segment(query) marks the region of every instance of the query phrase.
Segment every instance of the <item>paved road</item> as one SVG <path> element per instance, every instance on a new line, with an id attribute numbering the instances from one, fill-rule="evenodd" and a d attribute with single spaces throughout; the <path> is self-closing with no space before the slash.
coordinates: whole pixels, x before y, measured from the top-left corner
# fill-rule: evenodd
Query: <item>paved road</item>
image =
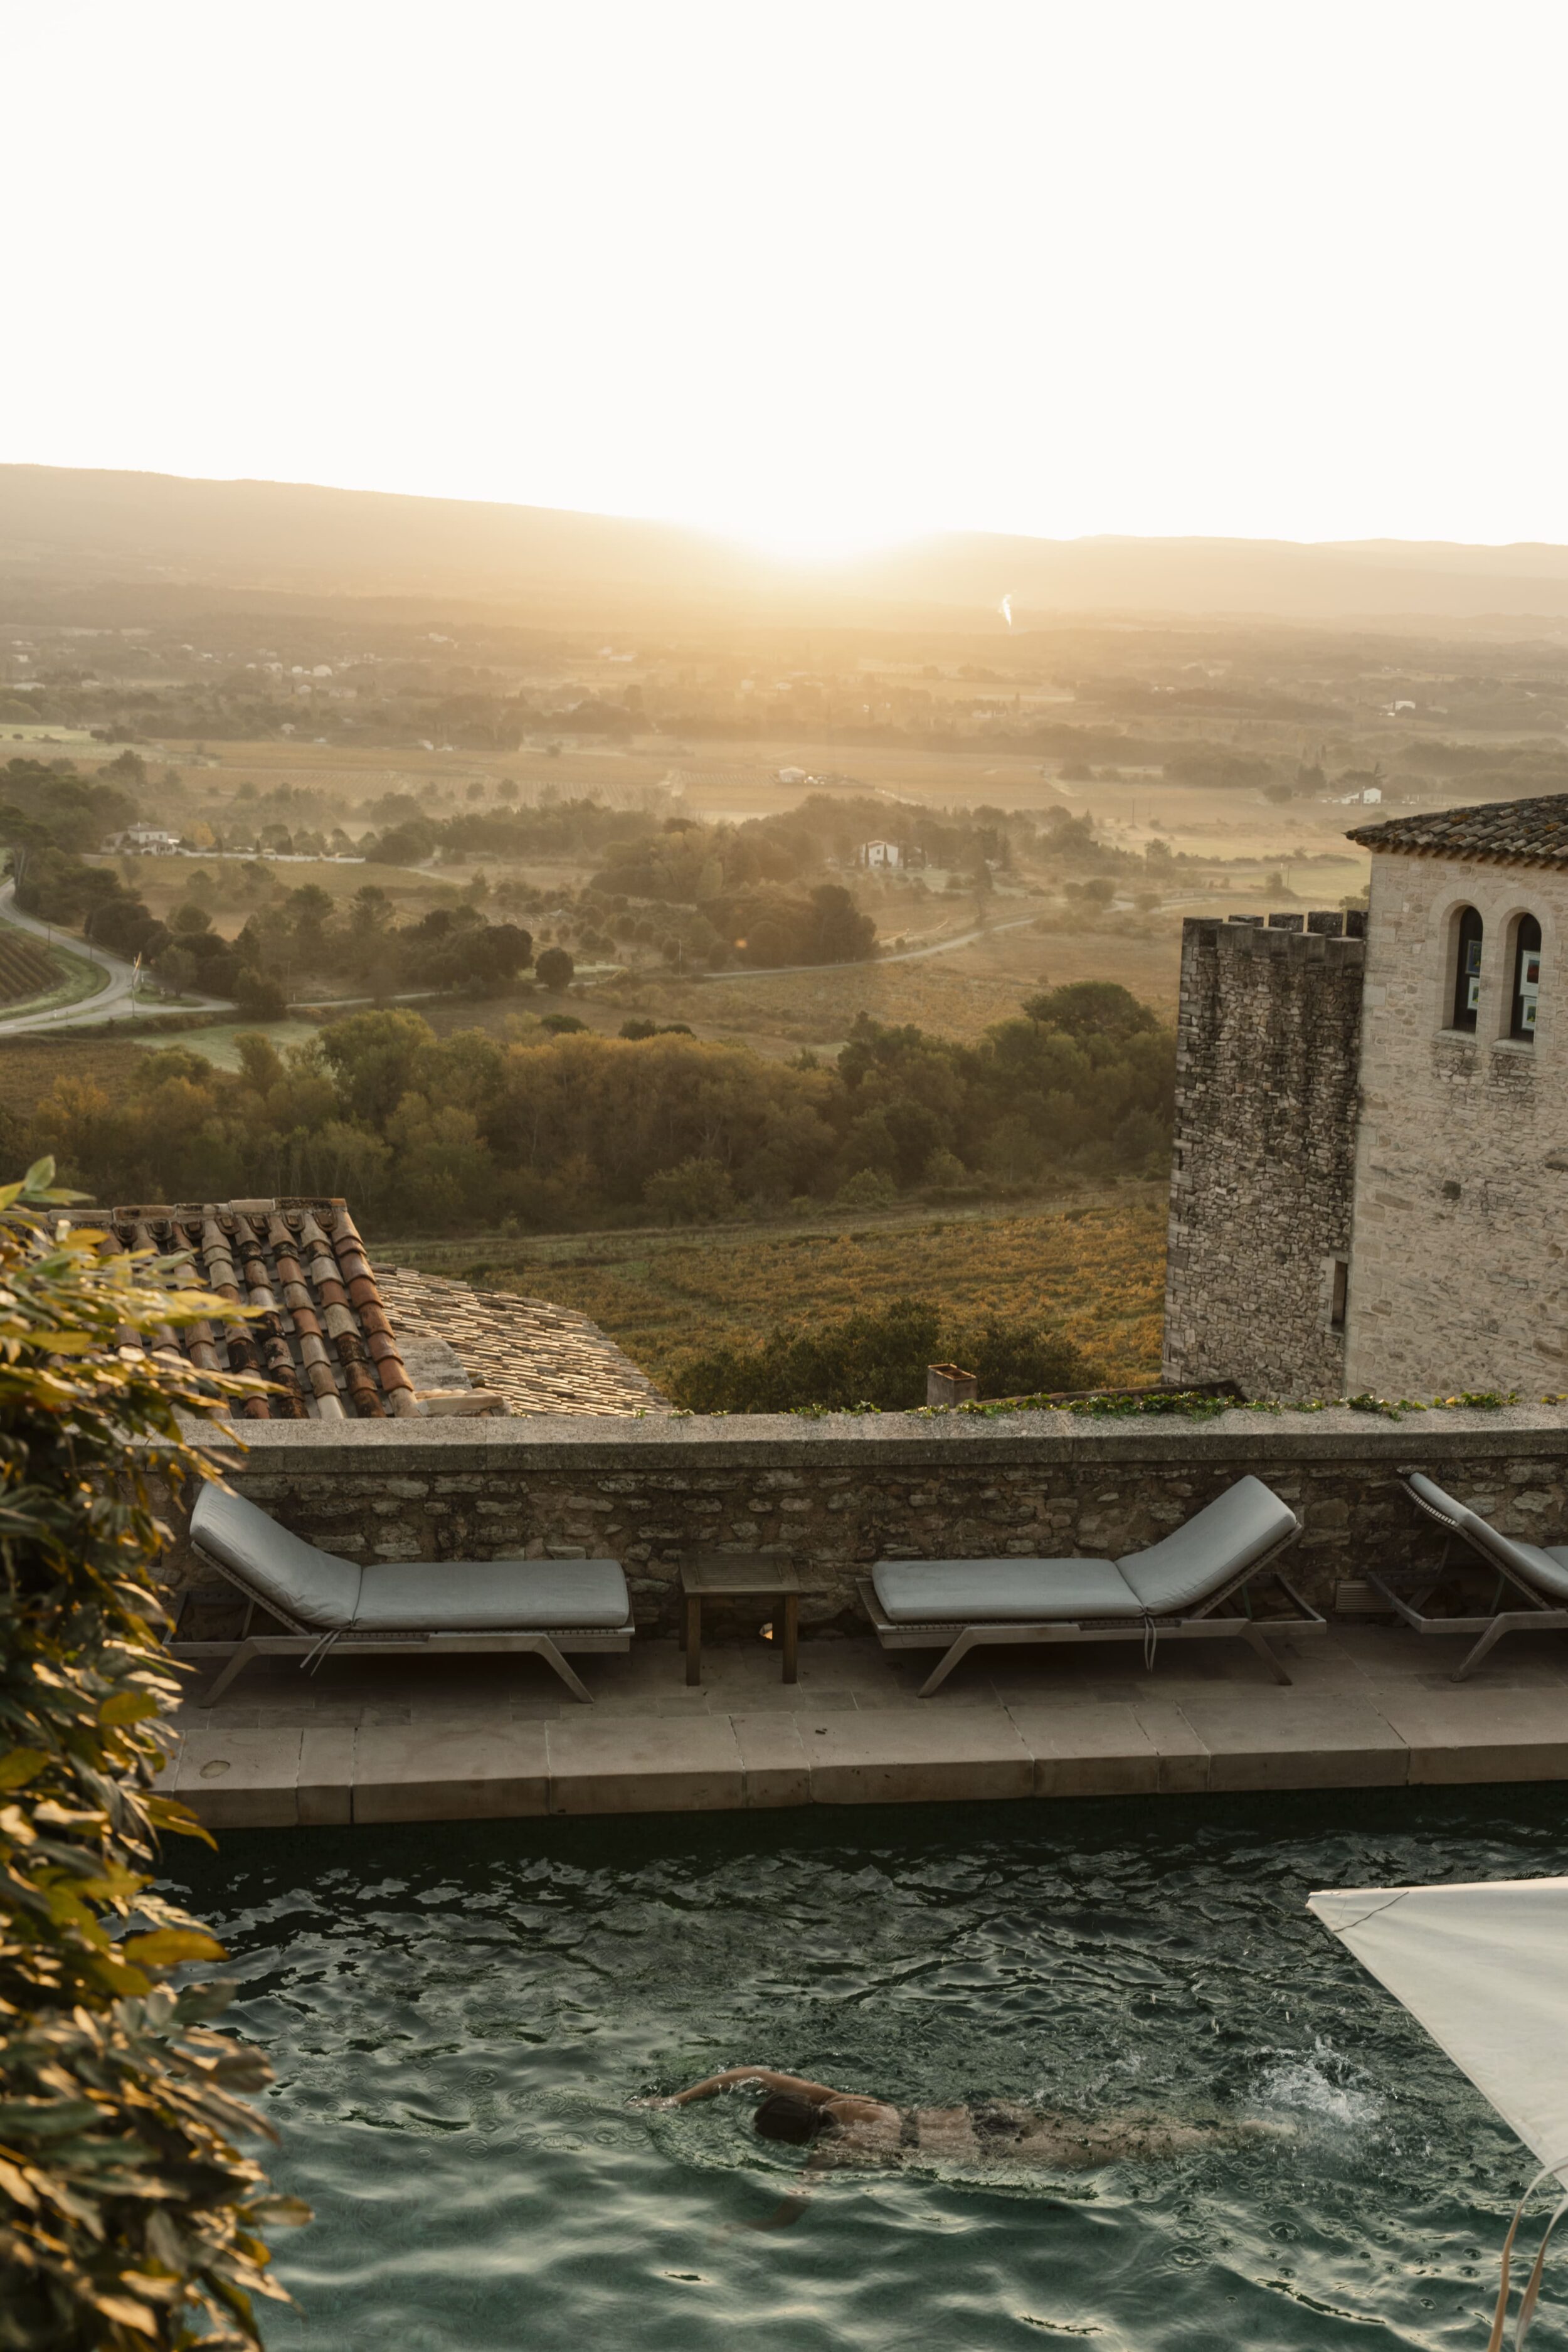
<path id="1" fill-rule="evenodd" d="M 91 996 L 49 1011 L 18 1013 L 8 1018 L 0 1013 L 0 1038 L 97 1023 L 116 1014 L 132 1013 L 134 984 L 139 977 L 132 964 L 97 945 L 66 934 L 21 911 L 15 904 L 15 882 L 0 883 L 0 920 L 47 941 L 54 938 L 68 951 L 99 966 L 107 975 L 105 985 Z M 234 1010 L 227 999 L 191 994 L 175 1009 L 220 1012 Z"/>

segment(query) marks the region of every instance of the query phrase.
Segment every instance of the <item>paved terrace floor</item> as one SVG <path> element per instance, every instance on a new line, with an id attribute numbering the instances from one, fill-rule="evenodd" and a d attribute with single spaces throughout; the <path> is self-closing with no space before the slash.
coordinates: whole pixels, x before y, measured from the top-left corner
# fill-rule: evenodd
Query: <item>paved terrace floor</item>
<path id="1" fill-rule="evenodd" d="M 721 1810 L 827 1803 L 975 1801 L 1568 1779 L 1568 1642 L 1538 1635 L 1507 1641 L 1469 1685 L 1447 1679 L 1469 1643 L 1348 1622 L 1310 1641 L 1277 1645 L 1294 1684 L 1282 1689 L 1239 1644 L 1168 1646 L 1149 1674 L 1134 1644 L 978 1653 L 928 1701 L 914 1695 L 934 1657 L 883 1654 L 869 1638 L 802 1642 L 799 1685 L 781 1685 L 777 1654 L 764 1643 L 704 1645 L 705 1686 L 688 1692 L 674 1643 L 639 1640 L 629 1654 L 577 1661 L 596 1704 L 575 1703 L 535 1658 L 331 1659 L 311 1677 L 289 1659 L 258 1660 L 211 1711 L 183 1702 L 169 1786 L 213 1828 Z"/>

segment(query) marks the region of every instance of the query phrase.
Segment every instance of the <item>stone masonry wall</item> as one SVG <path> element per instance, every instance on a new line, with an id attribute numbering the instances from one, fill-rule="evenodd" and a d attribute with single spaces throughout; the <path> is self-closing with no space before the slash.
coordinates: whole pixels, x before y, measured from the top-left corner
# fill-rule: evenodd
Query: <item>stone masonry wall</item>
<path id="1" fill-rule="evenodd" d="M 1346 1392 L 1342 1329 L 1333 1326 L 1334 1262 L 1350 1255 L 1363 955 L 1363 940 L 1333 935 L 1344 917 L 1271 918 L 1268 924 L 1188 919 L 1184 930 L 1163 1378 L 1174 1383 L 1232 1377 L 1252 1396 L 1333 1397 Z"/>
<path id="2" fill-rule="evenodd" d="M 1357 1163 L 1346 1378 L 1349 1391 L 1425 1397 L 1458 1389 L 1519 1390 L 1526 1395 L 1568 1389 L 1568 875 L 1552 869 L 1382 852 L 1373 855 L 1365 985 L 1362 1118 Z M 1521 913 L 1534 914 L 1542 928 L 1542 987 L 1534 1043 L 1510 1042 L 1513 929 Z M 1474 1034 L 1451 1029 L 1456 916 L 1468 904 L 1484 919 L 1480 1003 Z"/>
<path id="3" fill-rule="evenodd" d="M 1544 1542 L 1568 1535 L 1568 1409 L 1415 1416 L 1398 1423 L 1339 1409 L 1319 1414 L 1232 1412 L 1206 1423 L 1094 1421 L 1052 1412 L 987 1421 L 973 1416 L 652 1421 L 620 1425 L 558 1420 L 342 1425 L 257 1424 L 234 1484 L 296 1532 L 331 1551 L 357 1560 L 613 1556 L 626 1567 L 639 1626 L 673 1633 L 679 1550 L 695 1543 L 739 1550 L 782 1544 L 795 1551 L 810 1591 L 802 1614 L 807 1628 L 863 1626 L 855 1585 L 879 1558 L 1115 1557 L 1160 1538 L 1249 1470 L 1300 1509 L 1308 1525 L 1287 1571 L 1320 1606 L 1331 1606 L 1340 1580 L 1434 1558 L 1435 1534 L 1395 1485 L 1397 1465 L 1414 1462 L 1503 1524 Z M 211 1586 L 215 1574 L 177 1543 L 167 1565 L 171 1581 Z"/>

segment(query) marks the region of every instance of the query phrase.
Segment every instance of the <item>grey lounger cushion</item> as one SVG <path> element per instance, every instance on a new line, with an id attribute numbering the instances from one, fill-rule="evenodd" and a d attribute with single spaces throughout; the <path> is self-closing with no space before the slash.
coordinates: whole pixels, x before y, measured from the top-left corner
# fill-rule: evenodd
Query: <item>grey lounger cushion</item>
<path id="1" fill-rule="evenodd" d="M 878 1563 L 871 1582 L 887 1618 L 893 1622 L 1071 1622 L 1082 1617 L 1136 1616 L 1142 1613 L 1139 1601 L 1112 1561 L 1086 1559 L 989 1559 Z"/>
<path id="2" fill-rule="evenodd" d="M 1202 1602 L 1238 1577 L 1296 1528 L 1295 1513 L 1259 1480 L 1248 1475 L 1171 1537 L 1116 1562 L 1090 1559 L 879 1562 L 873 1570 L 872 1583 L 886 1617 L 892 1622 L 960 1623 L 1093 1621 L 1098 1618 L 1173 1615 Z"/>
<path id="3" fill-rule="evenodd" d="M 196 1500 L 190 1527 L 194 1541 L 237 1573 L 260 1599 L 274 1598 L 289 1618 L 316 1631 L 346 1630 L 353 1623 L 363 1573 L 360 1566 L 324 1552 L 297 1538 L 245 1498 L 207 1484 Z"/>
<path id="4" fill-rule="evenodd" d="M 365 1568 L 353 1627 L 356 1632 L 416 1630 L 506 1631 L 616 1629 L 626 1625 L 630 1615 L 627 1587 L 621 1567 L 613 1560 L 539 1561 L 503 1559 L 485 1562 L 383 1563 Z"/>
<path id="5" fill-rule="evenodd" d="M 291 1621 L 321 1632 L 518 1632 L 621 1628 L 630 1620 L 629 1598 L 622 1569 L 614 1560 L 377 1563 L 363 1569 L 298 1539 L 244 1497 L 205 1486 L 193 1512 L 192 1535 L 203 1549 L 231 1568 L 263 1602 L 272 1600 Z"/>
<path id="6" fill-rule="evenodd" d="M 1423 1500 L 1458 1524 L 1479 1550 L 1508 1569 L 1525 1584 L 1557 1603 L 1568 1603 L 1568 1547 L 1542 1548 L 1503 1535 L 1486 1520 L 1418 1472 L 1409 1472 L 1406 1483 Z"/>
<path id="7" fill-rule="evenodd" d="M 1193 1606 L 1214 1593 L 1289 1535 L 1296 1524 L 1294 1512 L 1258 1478 L 1247 1475 L 1168 1538 L 1116 1563 L 1143 1608 L 1155 1614 L 1172 1614 Z"/>

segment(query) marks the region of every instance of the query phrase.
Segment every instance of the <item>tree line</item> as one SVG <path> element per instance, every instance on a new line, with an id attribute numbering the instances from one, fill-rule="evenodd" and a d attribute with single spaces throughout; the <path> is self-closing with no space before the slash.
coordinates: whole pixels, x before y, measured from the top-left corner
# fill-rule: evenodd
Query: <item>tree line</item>
<path id="1" fill-rule="evenodd" d="M 355 1013 L 283 1053 L 258 1034 L 240 1039 L 240 1069 L 225 1072 L 180 1045 L 132 1057 L 118 1095 L 65 1073 L 25 1120 L 0 1108 L 0 1139 L 16 1158 L 48 1150 L 68 1179 L 105 1202 L 321 1192 L 350 1194 L 384 1231 L 442 1233 L 492 1228 L 508 1218 L 525 1230 L 705 1220 L 778 1210 L 795 1199 L 864 1204 L 1034 1184 L 1058 1171 L 1157 1173 L 1169 1156 L 1174 1034 L 1117 984 L 1084 982 L 1047 992 L 970 1045 L 861 1018 L 833 1064 L 805 1053 L 789 1064 L 673 1033 L 616 1039 L 538 1026 L 510 1041 L 467 1030 L 441 1039 L 406 1009 Z"/>

